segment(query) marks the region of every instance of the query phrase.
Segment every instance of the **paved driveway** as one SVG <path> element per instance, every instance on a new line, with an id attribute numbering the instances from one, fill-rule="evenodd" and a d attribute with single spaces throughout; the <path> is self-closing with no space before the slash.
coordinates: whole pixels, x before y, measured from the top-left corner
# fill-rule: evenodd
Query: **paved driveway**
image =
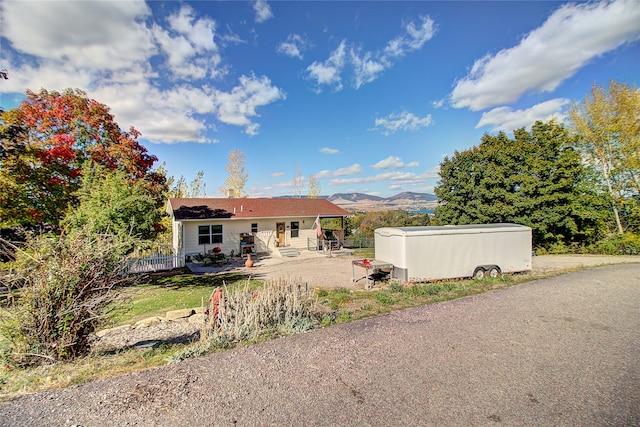
<path id="1" fill-rule="evenodd" d="M 436 426 L 542 426 L 640 426 L 640 264 L 629 264 L 594 268 L 454 301 L 404 311 L 277 340 L 153 370 L 97 382 L 65 390 L 28 396 L 0 406 L 0 425 L 97 426 L 199 426 L 217 425 Z"/>

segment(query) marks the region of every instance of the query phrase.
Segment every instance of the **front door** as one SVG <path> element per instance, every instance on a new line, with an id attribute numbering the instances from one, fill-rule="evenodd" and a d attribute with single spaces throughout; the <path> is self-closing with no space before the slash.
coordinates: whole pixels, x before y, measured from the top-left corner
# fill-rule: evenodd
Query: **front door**
<path id="1" fill-rule="evenodd" d="M 285 246 L 285 223 L 283 222 L 278 222 L 276 225 L 277 241 L 277 245 L 280 246 Z"/>

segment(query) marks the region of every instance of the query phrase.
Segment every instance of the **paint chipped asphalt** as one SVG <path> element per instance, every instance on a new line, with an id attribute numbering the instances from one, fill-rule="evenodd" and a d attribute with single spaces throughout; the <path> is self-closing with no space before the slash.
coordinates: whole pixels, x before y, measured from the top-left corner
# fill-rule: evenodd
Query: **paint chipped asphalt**
<path id="1" fill-rule="evenodd" d="M 640 426 L 640 264 L 628 264 L 593 268 L 462 299 L 411 309 L 246 347 L 143 372 L 95 382 L 63 390 L 31 395 L 0 405 L 0 425 L 15 426 L 219 426 L 231 425 L 358 426 L 447 426 L 469 425 Z"/>

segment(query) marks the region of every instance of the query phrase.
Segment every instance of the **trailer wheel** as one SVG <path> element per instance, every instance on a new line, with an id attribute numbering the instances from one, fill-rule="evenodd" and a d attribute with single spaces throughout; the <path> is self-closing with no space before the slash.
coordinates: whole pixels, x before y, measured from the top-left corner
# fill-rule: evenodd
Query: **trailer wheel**
<path id="1" fill-rule="evenodd" d="M 501 272 L 499 267 L 495 266 L 494 266 L 489 269 L 489 277 L 494 278 L 498 277 L 500 273 Z"/>
<path id="2" fill-rule="evenodd" d="M 484 279 L 485 275 L 485 271 L 484 268 L 480 267 L 478 267 L 474 270 L 473 277 L 475 279 L 480 280 Z"/>

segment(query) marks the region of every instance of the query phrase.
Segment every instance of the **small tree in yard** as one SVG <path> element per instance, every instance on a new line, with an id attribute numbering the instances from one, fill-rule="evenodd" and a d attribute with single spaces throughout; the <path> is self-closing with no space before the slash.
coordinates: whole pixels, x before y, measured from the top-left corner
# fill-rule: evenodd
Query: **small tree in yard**
<path id="1" fill-rule="evenodd" d="M 14 272 L 5 283 L 13 290 L 20 290 L 19 297 L 11 300 L 8 309 L 1 312 L 0 323 L 0 333 L 10 341 L 7 362 L 25 365 L 39 364 L 62 360 L 69 360 L 88 353 L 91 335 L 102 322 L 111 309 L 115 309 L 119 298 L 114 288 L 133 282 L 134 276 L 127 275 L 127 264 L 125 254 L 132 248 L 132 240 L 120 236 L 92 234 L 86 228 L 55 236 L 40 236 L 29 240 L 23 249 L 17 251 Z"/>
<path id="2" fill-rule="evenodd" d="M 233 149 L 228 156 L 228 163 L 225 168 L 228 174 L 220 190 L 224 195 L 231 191 L 235 197 L 243 198 L 246 197 L 245 186 L 248 176 L 245 167 L 246 157 L 243 152 L 237 149 Z"/>

